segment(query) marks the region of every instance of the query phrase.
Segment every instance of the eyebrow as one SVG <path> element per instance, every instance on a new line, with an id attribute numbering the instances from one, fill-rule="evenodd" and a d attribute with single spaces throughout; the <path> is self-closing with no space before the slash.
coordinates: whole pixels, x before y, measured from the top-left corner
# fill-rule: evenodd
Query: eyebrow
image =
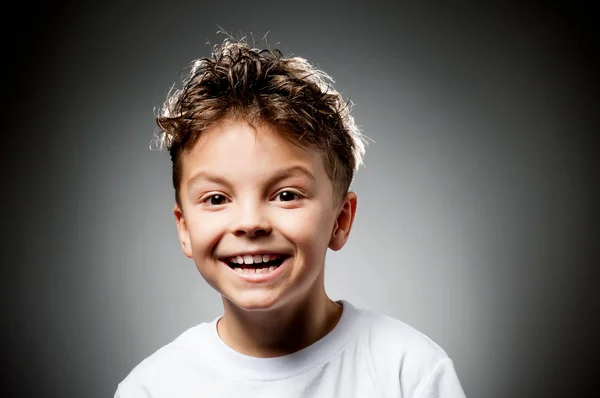
<path id="1" fill-rule="evenodd" d="M 316 182 L 316 179 L 312 173 L 306 168 L 302 166 L 293 166 L 288 168 L 276 171 L 267 181 L 267 185 L 271 185 L 291 177 L 300 176 L 307 177 Z M 204 171 L 199 171 L 193 175 L 187 183 L 188 189 L 200 181 L 203 180 L 226 186 L 231 189 L 231 183 L 226 179 L 220 176 Z"/>
<path id="2" fill-rule="evenodd" d="M 200 171 L 196 173 L 190 178 L 187 185 L 190 190 L 194 185 L 203 180 L 205 181 L 212 182 L 229 187 L 231 186 L 228 181 L 222 177 L 215 175 L 209 173 L 204 171 Z"/>

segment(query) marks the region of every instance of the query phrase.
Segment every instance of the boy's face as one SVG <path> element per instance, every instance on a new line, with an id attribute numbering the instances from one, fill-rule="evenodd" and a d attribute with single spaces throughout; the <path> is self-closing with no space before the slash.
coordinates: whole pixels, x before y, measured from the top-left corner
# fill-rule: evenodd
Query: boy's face
<path id="1" fill-rule="evenodd" d="M 194 260 L 202 276 L 227 300 L 245 310 L 264 310 L 271 309 L 324 292 L 322 272 L 327 248 L 339 250 L 347 240 L 356 207 L 356 196 L 351 192 L 340 201 L 335 199 L 332 183 L 325 170 L 321 154 L 317 151 L 296 146 L 287 140 L 271 126 L 263 125 L 253 128 L 243 121 L 226 120 L 204 133 L 194 147 L 182 155 L 180 196 L 182 209 L 176 205 L 174 210 L 180 239 L 184 253 Z"/>

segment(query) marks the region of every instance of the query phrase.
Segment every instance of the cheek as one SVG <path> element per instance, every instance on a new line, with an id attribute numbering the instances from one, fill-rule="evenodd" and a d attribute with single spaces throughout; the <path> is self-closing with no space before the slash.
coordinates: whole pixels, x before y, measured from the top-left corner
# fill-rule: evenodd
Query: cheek
<path id="1" fill-rule="evenodd" d="M 306 249 L 325 249 L 328 245 L 333 222 L 331 219 L 331 215 L 317 208 L 313 209 L 308 209 L 286 210 L 276 217 L 278 229 L 297 245 L 302 245 L 307 246 Z"/>
<path id="2" fill-rule="evenodd" d="M 222 235 L 225 229 L 223 224 L 223 217 L 219 217 L 217 213 L 207 213 L 199 215 L 194 215 L 188 224 L 188 228 L 192 247 L 195 252 L 193 256 L 202 256 L 206 255 L 205 251 L 211 249 L 218 241 Z"/>

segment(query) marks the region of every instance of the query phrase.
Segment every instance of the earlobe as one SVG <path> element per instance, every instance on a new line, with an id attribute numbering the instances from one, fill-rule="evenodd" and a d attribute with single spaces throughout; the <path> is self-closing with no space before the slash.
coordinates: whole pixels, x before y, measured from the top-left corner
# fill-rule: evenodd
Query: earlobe
<path id="1" fill-rule="evenodd" d="M 184 253 L 187 257 L 192 258 L 192 253 L 189 235 L 189 233 L 183 212 L 177 203 L 175 205 L 173 211 L 176 222 L 178 233 L 179 238 L 182 249 Z"/>
<path id="2" fill-rule="evenodd" d="M 335 222 L 329 244 L 329 248 L 335 251 L 340 250 L 346 243 L 350 233 L 355 216 L 357 204 L 357 195 L 353 192 L 349 192 L 344 198 L 341 208 Z"/>

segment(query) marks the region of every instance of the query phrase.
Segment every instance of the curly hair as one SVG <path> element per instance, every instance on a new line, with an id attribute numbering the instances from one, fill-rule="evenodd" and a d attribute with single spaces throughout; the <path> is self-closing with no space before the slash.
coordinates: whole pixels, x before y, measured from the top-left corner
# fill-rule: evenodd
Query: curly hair
<path id="1" fill-rule="evenodd" d="M 180 206 L 179 188 L 181 179 L 180 160 L 183 152 L 193 147 L 203 132 L 227 118 L 243 118 L 251 124 L 255 122 L 272 124 L 287 139 L 298 145 L 319 150 L 322 154 L 326 171 L 332 182 L 336 197 L 341 198 L 347 193 L 356 171 L 363 161 L 366 143 L 350 112 L 351 102 L 345 102 L 342 97 L 332 86 L 333 81 L 328 75 L 309 64 L 305 59 L 298 57 L 285 58 L 279 50 L 251 48 L 245 41 L 235 41 L 229 38 L 219 45 L 215 46 L 210 58 L 200 58 L 192 63 L 189 74 L 183 80 L 182 89 L 172 88 L 156 118 L 159 129 L 154 142 L 160 149 L 167 148 L 170 154 L 173 168 L 172 177 L 177 202 Z"/>

